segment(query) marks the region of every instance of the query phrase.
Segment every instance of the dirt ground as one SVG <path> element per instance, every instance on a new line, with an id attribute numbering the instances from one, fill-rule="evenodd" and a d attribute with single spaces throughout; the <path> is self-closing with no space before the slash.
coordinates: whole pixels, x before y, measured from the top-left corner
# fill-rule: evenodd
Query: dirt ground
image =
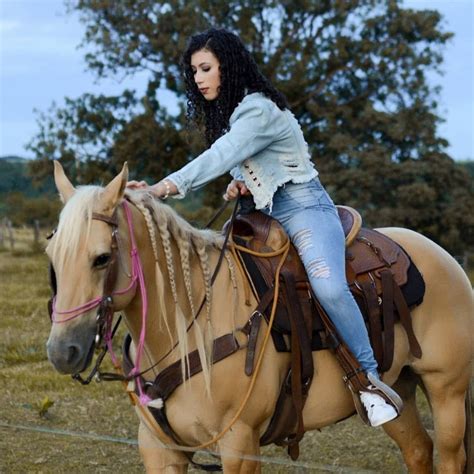
<path id="1" fill-rule="evenodd" d="M 4 251 L 0 253 L 0 375 L 0 473 L 144 473 L 136 445 L 137 420 L 120 383 L 96 383 L 83 387 L 69 377 L 56 373 L 46 359 L 45 346 L 49 331 L 49 320 L 46 310 L 46 302 L 49 296 L 46 259 L 44 255 L 19 250 L 14 254 Z M 357 417 L 315 432 L 307 433 L 301 446 L 301 457 L 293 464 L 282 448 L 270 447 L 262 449 L 263 472 L 270 473 L 330 472 L 349 473 L 375 472 L 380 473 L 401 473 L 405 471 L 398 449 L 380 428 L 366 428 Z M 420 402 L 425 425 L 431 430 L 431 420 L 426 402 L 422 396 Z"/>

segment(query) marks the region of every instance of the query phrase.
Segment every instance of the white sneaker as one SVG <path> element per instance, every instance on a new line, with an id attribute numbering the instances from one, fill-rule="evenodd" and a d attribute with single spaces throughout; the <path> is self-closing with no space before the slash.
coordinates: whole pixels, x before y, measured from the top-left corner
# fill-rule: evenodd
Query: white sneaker
<path id="1" fill-rule="evenodd" d="M 366 410 L 371 426 L 376 427 L 392 420 L 398 416 L 394 407 L 388 403 L 378 394 L 365 391 L 360 391 L 360 399 Z"/>

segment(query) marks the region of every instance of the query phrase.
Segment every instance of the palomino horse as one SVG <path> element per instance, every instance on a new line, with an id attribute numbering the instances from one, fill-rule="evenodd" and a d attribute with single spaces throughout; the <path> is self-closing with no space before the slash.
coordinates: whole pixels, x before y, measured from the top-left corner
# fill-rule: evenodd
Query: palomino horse
<path id="1" fill-rule="evenodd" d="M 223 243 L 221 235 L 194 229 L 167 206 L 143 192 L 132 192 L 124 206 L 124 191 L 128 176 L 126 165 L 118 176 L 105 187 L 87 186 L 75 189 L 65 175 L 60 165 L 55 162 L 55 182 L 64 204 L 57 231 L 46 248 L 56 274 L 57 291 L 53 306 L 52 328 L 47 345 L 48 357 L 58 371 L 73 374 L 85 370 L 91 361 L 95 343 L 96 327 L 95 303 L 104 290 L 104 282 L 113 240 L 109 218 L 114 215 L 118 221 L 118 273 L 113 291 L 113 310 L 123 312 L 136 349 L 136 371 L 153 367 L 143 375 L 148 380 L 175 361 L 186 361 L 185 353 L 198 349 L 204 370 L 179 386 L 166 402 L 166 413 L 177 436 L 189 447 L 206 446 L 211 439 L 213 449 L 219 451 L 225 472 L 259 472 L 259 439 L 269 423 L 288 363 L 288 354 L 276 352 L 272 344 L 262 345 L 266 331 L 260 331 L 257 352 L 261 351 L 261 366 L 256 379 L 244 375 L 245 351 L 238 351 L 217 363 L 209 364 L 209 342 L 223 334 L 236 333 L 245 324 L 257 302 L 251 299 L 249 307 L 245 302 L 245 281 L 231 253 L 227 252 L 213 285 L 210 276 L 218 260 Z M 395 353 L 392 367 L 383 379 L 395 388 L 404 400 L 404 409 L 400 417 L 384 426 L 386 433 L 398 444 L 410 472 L 428 473 L 433 471 L 433 442 L 420 421 L 415 401 L 415 388 L 420 385 L 428 396 L 433 415 L 435 436 L 439 462 L 438 473 L 461 473 L 466 465 L 466 452 L 463 443 L 467 425 L 465 405 L 472 371 L 473 297 L 471 286 L 464 272 L 450 255 L 427 238 L 407 229 L 386 228 L 380 230 L 403 246 L 424 276 L 426 292 L 422 305 L 413 310 L 413 328 L 423 352 L 421 360 L 411 356 L 405 331 L 397 324 L 395 330 Z M 304 410 L 305 430 L 321 428 L 350 416 L 354 411 L 353 400 L 342 379 L 343 372 L 331 351 L 317 352 L 317 368 Z M 152 419 L 148 408 L 138 403 L 136 407 L 140 421 L 139 447 L 147 472 L 185 472 L 190 461 L 182 450 L 169 448 L 173 443 Z M 191 324 L 201 302 L 202 314 Z M 252 383 L 252 392 L 246 403 L 242 404 Z"/>

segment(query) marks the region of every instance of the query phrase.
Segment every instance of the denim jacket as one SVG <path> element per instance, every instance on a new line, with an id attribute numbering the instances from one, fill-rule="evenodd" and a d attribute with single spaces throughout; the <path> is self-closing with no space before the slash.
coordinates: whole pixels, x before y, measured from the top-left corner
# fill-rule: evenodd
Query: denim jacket
<path id="1" fill-rule="evenodd" d="M 183 198 L 188 191 L 198 189 L 212 180 L 230 171 L 234 179 L 243 180 L 252 194 L 257 209 L 271 208 L 274 194 L 278 187 L 288 182 L 301 183 L 308 182 L 318 175 L 310 159 L 308 147 L 298 122 L 289 110 L 282 111 L 272 100 L 260 93 L 252 93 L 245 96 L 241 103 L 236 107 L 229 120 L 230 130 L 214 142 L 211 147 L 185 166 L 167 177 L 177 186 L 179 193 L 174 197 Z"/>

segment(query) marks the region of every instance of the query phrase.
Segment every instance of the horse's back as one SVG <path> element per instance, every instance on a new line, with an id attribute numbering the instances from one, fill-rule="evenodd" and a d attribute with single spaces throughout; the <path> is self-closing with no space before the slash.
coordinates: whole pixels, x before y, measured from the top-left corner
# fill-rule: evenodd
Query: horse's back
<path id="1" fill-rule="evenodd" d="M 457 261 L 441 247 L 426 237 L 416 232 L 406 229 L 393 227 L 376 229 L 391 238 L 403 247 L 422 274 L 426 285 L 426 290 L 422 304 L 412 310 L 413 325 L 414 331 L 420 343 L 423 354 L 422 358 L 412 360 L 410 365 L 419 369 L 454 370 L 456 366 L 460 368 L 471 363 L 473 356 L 472 331 L 474 327 L 474 303 L 472 287 L 467 275 Z"/>
<path id="2" fill-rule="evenodd" d="M 411 354 L 405 331 L 398 323 L 395 329 L 395 347 L 394 362 L 391 368 L 384 376 L 385 382 L 392 384 L 397 380 L 404 366 L 409 366 L 419 375 L 436 374 L 441 384 L 470 377 L 473 355 L 472 332 L 474 321 L 474 305 L 472 287 L 463 269 L 451 255 L 434 242 L 419 233 L 403 228 L 390 227 L 375 229 L 397 242 L 405 250 L 422 274 L 426 285 L 426 290 L 422 304 L 411 310 L 414 331 L 422 350 L 422 356 L 419 360 Z M 347 397 L 347 389 L 341 384 L 337 384 L 340 375 L 335 368 L 336 361 L 332 359 L 333 355 L 329 353 L 322 357 L 316 352 L 315 363 L 320 377 L 315 377 L 305 410 L 305 419 L 312 428 L 334 422 L 334 417 L 329 422 L 328 417 L 342 414 L 331 405 L 331 396 L 340 409 L 346 410 L 350 401 Z M 323 399 L 322 406 L 331 407 L 325 415 L 316 409 Z M 326 376 L 335 378 L 329 382 Z M 326 390 L 332 395 L 326 397 Z"/>

